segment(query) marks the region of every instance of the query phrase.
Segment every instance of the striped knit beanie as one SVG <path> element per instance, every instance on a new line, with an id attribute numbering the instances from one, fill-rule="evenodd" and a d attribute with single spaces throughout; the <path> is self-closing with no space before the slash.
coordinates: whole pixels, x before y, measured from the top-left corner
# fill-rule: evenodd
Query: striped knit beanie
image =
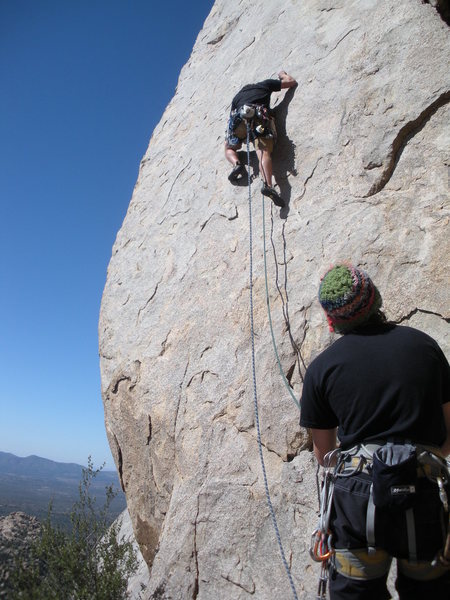
<path id="1" fill-rule="evenodd" d="M 329 269 L 322 278 L 319 290 L 319 300 L 326 314 L 330 330 L 340 333 L 345 333 L 364 323 L 381 307 L 382 301 L 380 294 L 367 273 L 350 265 L 340 264 Z"/>

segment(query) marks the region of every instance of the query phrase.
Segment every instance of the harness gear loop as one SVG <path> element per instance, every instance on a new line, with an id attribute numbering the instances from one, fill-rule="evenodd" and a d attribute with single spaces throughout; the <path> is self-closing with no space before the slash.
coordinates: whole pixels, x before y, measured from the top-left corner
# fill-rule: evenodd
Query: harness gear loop
<path id="1" fill-rule="evenodd" d="M 259 413 L 257 395 L 256 374 L 255 353 L 253 305 L 253 261 L 252 250 L 253 246 L 252 231 L 252 208 L 251 187 L 250 164 L 250 124 L 246 120 L 247 132 L 247 151 L 248 173 L 248 181 L 249 227 L 249 279 L 250 301 L 250 324 L 253 388 L 255 421 L 257 436 L 259 454 L 263 476 L 266 498 L 277 540 L 283 564 L 289 580 L 294 599 L 298 600 L 296 589 L 294 584 L 289 566 L 286 559 L 276 518 L 269 490 L 264 458 L 263 454 L 260 428 Z"/>

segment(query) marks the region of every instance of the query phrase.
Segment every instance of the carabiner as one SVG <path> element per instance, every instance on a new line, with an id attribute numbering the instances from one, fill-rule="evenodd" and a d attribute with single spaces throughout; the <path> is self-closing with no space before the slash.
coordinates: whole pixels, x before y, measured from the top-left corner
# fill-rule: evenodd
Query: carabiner
<path id="1" fill-rule="evenodd" d="M 319 529 L 316 529 L 313 533 L 311 537 L 310 551 L 310 555 L 313 560 L 317 562 L 324 562 L 328 560 L 333 554 L 332 541 L 332 535 L 329 530 L 325 533 Z"/>

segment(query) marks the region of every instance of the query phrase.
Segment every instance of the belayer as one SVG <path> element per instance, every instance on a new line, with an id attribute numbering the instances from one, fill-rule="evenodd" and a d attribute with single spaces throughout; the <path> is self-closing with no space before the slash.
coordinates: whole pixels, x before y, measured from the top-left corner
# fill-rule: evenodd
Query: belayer
<path id="1" fill-rule="evenodd" d="M 450 367 L 436 340 L 418 330 L 388 322 L 380 309 L 382 302 L 379 291 L 365 272 L 351 265 L 339 264 L 329 269 L 321 280 L 319 298 L 331 330 L 343 335 L 313 360 L 306 371 L 302 395 L 300 425 L 311 429 L 314 453 L 326 474 L 322 489 L 319 526 L 312 536 L 311 554 L 315 560 L 327 560 L 328 580 L 331 600 L 349 599 L 384 600 L 390 598 L 386 583 L 392 557 L 397 557 L 396 588 L 401 600 L 450 599 L 449 465 L 445 459 L 450 452 Z"/>
<path id="2" fill-rule="evenodd" d="M 276 138 L 276 131 L 274 119 L 270 109 L 270 102 L 271 94 L 285 88 L 291 88 L 297 85 L 296 80 L 284 71 L 280 71 L 277 79 L 267 79 L 257 83 L 245 85 L 233 98 L 225 139 L 225 157 L 234 166 L 228 178 L 233 183 L 246 176 L 247 172 L 245 166 L 240 163 L 237 152 L 241 147 L 243 142 L 247 137 L 247 122 L 250 128 L 250 139 L 254 145 L 258 156 L 260 171 L 263 177 L 262 194 L 271 198 L 277 206 L 284 207 L 284 202 L 272 185 L 272 160 L 271 156 Z"/>

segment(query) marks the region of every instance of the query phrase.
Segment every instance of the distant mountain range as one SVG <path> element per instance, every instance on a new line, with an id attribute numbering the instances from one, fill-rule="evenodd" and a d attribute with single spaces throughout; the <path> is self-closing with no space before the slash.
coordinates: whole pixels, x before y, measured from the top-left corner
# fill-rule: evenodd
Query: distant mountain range
<path id="1" fill-rule="evenodd" d="M 4 516 L 16 511 L 20 511 L 44 521 L 47 516 L 50 502 L 52 502 L 52 520 L 64 526 L 70 526 L 69 515 L 73 505 L 79 498 L 78 492 L 83 466 L 73 463 L 61 463 L 36 456 L 31 456 L 23 458 L 7 452 L 0 452 L 0 516 Z M 125 496 L 121 490 L 116 472 L 102 471 L 93 479 L 90 491 L 91 496 L 96 498 L 97 507 L 102 507 L 106 497 L 105 488 L 111 484 L 115 490 L 120 490 L 111 505 L 111 522 L 123 511 L 126 506 Z"/>

